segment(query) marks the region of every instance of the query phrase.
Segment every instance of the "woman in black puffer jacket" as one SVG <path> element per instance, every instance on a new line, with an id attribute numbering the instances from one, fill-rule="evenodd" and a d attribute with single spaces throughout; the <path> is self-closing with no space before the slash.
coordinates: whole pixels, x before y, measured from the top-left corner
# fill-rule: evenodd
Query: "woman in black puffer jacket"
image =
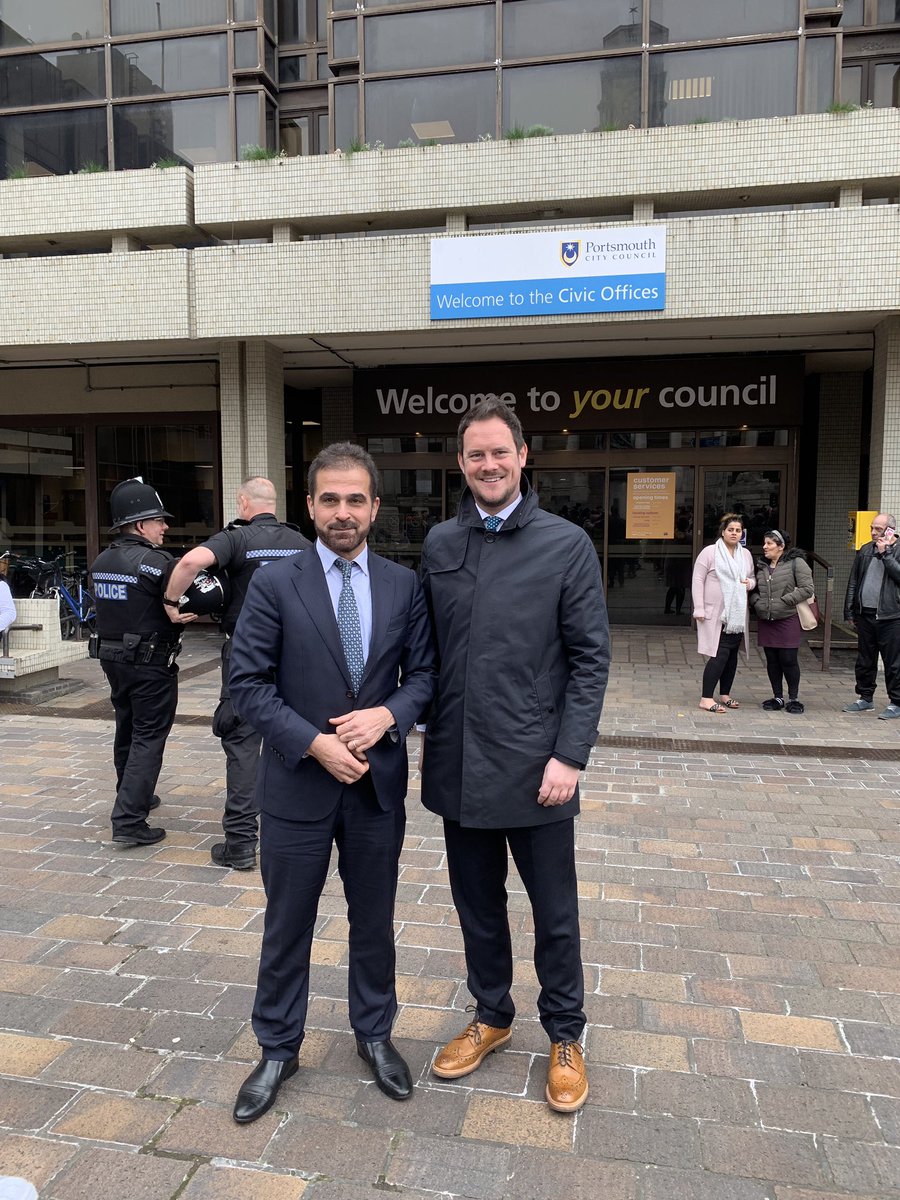
<path id="1" fill-rule="evenodd" d="M 798 697 L 800 677 L 798 650 L 803 638 L 803 632 L 797 612 L 797 604 L 812 597 L 814 593 L 813 577 L 803 551 L 797 548 L 789 549 L 791 537 L 782 531 L 772 529 L 764 533 L 764 557 L 757 562 L 756 588 L 749 593 L 749 602 L 758 619 L 758 646 L 764 649 L 768 676 L 773 688 L 773 697 L 762 704 L 763 709 L 803 714 L 804 708 Z M 788 684 L 788 701 L 785 706 L 783 681 Z"/>

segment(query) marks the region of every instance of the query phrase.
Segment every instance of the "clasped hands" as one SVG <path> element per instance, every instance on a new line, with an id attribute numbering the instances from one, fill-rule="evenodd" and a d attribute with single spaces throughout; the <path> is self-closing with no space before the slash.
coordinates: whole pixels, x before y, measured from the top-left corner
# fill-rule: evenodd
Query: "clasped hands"
<path id="1" fill-rule="evenodd" d="M 350 784 L 361 778 L 370 767 L 365 752 L 378 742 L 395 723 L 394 716 L 386 706 L 355 710 L 342 716 L 330 719 L 329 723 L 336 727 L 333 734 L 318 734 L 309 747 L 308 752 L 331 774 L 342 783 Z"/>

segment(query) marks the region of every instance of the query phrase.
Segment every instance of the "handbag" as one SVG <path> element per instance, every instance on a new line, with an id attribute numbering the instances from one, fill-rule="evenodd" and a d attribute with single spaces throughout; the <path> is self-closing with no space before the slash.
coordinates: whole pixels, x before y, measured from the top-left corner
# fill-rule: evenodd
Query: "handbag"
<path id="1" fill-rule="evenodd" d="M 815 629 L 821 620 L 821 614 L 814 594 L 809 599 L 798 602 L 796 609 L 802 629 L 808 631 Z M 796 574 L 795 559 L 792 563 L 795 584 L 796 582 Z"/>

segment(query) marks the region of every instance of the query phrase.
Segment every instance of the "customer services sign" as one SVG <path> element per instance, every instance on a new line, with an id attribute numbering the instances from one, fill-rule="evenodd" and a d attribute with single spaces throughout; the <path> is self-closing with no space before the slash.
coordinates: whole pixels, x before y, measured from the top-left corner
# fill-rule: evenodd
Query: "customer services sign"
<path id="1" fill-rule="evenodd" d="M 662 310 L 665 306 L 665 226 L 623 227 L 548 232 L 432 238 L 431 246 L 431 320 L 448 320 L 498 317 Z"/>

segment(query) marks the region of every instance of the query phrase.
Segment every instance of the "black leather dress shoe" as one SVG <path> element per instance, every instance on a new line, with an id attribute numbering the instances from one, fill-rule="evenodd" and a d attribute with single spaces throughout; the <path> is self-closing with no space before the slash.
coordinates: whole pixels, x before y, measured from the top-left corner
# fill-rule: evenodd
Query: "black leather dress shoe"
<path id="1" fill-rule="evenodd" d="M 278 1060 L 263 1058 L 251 1074 L 246 1079 L 239 1090 L 233 1112 L 233 1119 L 240 1124 L 249 1123 L 257 1119 L 272 1107 L 281 1084 L 298 1071 L 298 1056 L 294 1055 L 290 1060 Z"/>
<path id="2" fill-rule="evenodd" d="M 112 841 L 118 848 L 132 848 L 138 846 L 151 845 L 162 840 L 166 837 L 166 831 L 158 827 L 152 828 L 145 823 L 122 831 L 113 833 Z"/>
<path id="3" fill-rule="evenodd" d="M 240 870 L 253 870 L 256 866 L 256 855 L 255 850 L 249 847 L 245 849 L 233 847 L 229 847 L 227 843 L 223 842 L 214 844 L 210 849 L 210 857 L 213 864 L 218 866 Z"/>
<path id="4" fill-rule="evenodd" d="M 154 794 L 151 798 L 149 806 L 149 811 L 153 811 L 161 805 L 161 799 L 158 795 Z"/>
<path id="5" fill-rule="evenodd" d="M 365 1060 L 371 1068 L 374 1079 L 379 1089 L 394 1100 L 406 1100 L 412 1095 L 413 1086 L 408 1066 L 390 1040 L 367 1042 L 357 1039 L 357 1048 L 359 1056 Z"/>

